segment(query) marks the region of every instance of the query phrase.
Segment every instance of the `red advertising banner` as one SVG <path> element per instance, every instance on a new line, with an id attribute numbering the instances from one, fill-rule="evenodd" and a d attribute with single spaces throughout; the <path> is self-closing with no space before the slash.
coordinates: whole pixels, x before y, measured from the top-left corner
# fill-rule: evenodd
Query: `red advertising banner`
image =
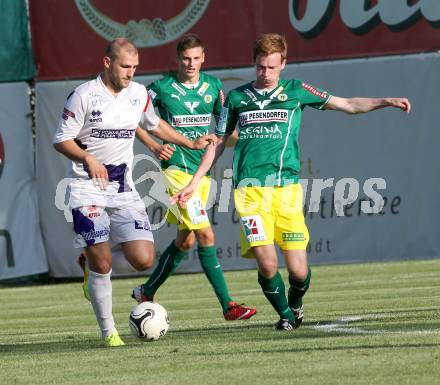
<path id="1" fill-rule="evenodd" d="M 164 0 L 160 1 L 136 0 L 30 0 L 32 38 L 39 79 L 44 80 L 94 76 L 102 67 L 102 56 L 108 42 L 117 37 L 127 37 L 134 41 L 140 50 L 140 66 L 137 73 L 165 72 L 175 67 L 175 44 L 185 32 L 195 32 L 202 38 L 207 50 L 206 68 L 223 68 L 247 66 L 252 65 L 251 48 L 254 40 L 260 33 L 277 32 L 285 35 L 289 44 L 288 62 L 294 62 L 374 56 L 440 50 L 440 0 L 221 0 Z"/>

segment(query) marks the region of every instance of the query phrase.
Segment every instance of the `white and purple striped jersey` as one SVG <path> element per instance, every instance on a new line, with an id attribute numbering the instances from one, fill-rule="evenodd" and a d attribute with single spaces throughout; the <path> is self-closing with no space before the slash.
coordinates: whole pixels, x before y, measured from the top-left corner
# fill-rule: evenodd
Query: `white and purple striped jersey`
<path id="1" fill-rule="evenodd" d="M 79 162 L 73 161 L 69 176 L 72 180 L 70 184 L 71 196 L 70 203 L 72 207 L 93 204 L 114 207 L 120 205 L 121 198 L 125 200 L 134 194 L 138 197 L 132 179 L 133 145 L 136 128 L 139 126 L 147 130 L 155 130 L 159 123 L 159 118 L 155 112 L 146 88 L 142 85 L 133 81 L 115 97 L 102 81 L 101 76 L 96 78 L 79 86 L 68 96 L 53 142 L 58 143 L 69 140 L 73 140 L 83 149 L 92 155 L 106 167 L 109 175 L 109 185 L 105 191 L 101 191 L 98 187 L 94 186 L 89 176 L 87 166 Z"/>

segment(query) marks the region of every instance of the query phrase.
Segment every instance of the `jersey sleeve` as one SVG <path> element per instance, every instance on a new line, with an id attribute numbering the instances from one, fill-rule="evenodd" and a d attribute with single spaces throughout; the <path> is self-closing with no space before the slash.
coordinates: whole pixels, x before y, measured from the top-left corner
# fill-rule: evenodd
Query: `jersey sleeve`
<path id="1" fill-rule="evenodd" d="M 159 83 L 160 82 L 156 81 L 147 86 L 148 93 L 150 97 L 154 107 L 157 107 L 160 102 L 160 94 Z"/>
<path id="2" fill-rule="evenodd" d="M 229 95 L 225 102 L 220 114 L 220 118 L 218 124 L 216 128 L 216 135 L 221 136 L 231 135 L 235 128 L 237 121 L 237 114 L 234 109 L 233 104 Z"/>
<path id="3" fill-rule="evenodd" d="M 139 123 L 140 127 L 141 127 L 147 130 L 153 130 L 157 128 L 159 123 L 159 118 L 155 112 L 152 100 L 151 99 L 150 95 L 148 92 L 146 104 L 143 112 L 141 116 L 141 120 Z"/>
<path id="4" fill-rule="evenodd" d="M 80 95 L 74 90 L 68 97 L 64 107 L 63 112 L 59 121 L 58 127 L 53 139 L 53 143 L 58 143 L 66 141 L 75 139 L 83 126 L 86 113 L 86 107 Z"/>
<path id="5" fill-rule="evenodd" d="M 321 89 L 315 87 L 311 85 L 300 81 L 300 103 L 304 106 L 309 106 L 316 109 L 323 109 L 328 102 L 332 96 L 328 92 Z"/>
<path id="6" fill-rule="evenodd" d="M 218 79 L 217 80 L 217 97 L 215 101 L 213 110 L 213 114 L 217 116 L 220 116 L 222 109 L 222 108 L 225 103 L 225 93 L 224 91 L 222 82 Z"/>

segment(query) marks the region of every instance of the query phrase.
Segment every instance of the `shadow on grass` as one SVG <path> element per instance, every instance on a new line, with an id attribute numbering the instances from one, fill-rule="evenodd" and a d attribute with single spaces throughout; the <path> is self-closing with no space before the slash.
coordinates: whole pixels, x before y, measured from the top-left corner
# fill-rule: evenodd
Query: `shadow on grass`
<path id="1" fill-rule="evenodd" d="M 375 345 L 374 344 L 370 345 L 352 345 L 325 346 L 315 347 L 296 347 L 282 348 L 282 349 L 275 347 L 272 349 L 269 348 L 257 349 L 245 352 L 234 352 L 231 354 L 250 354 L 273 353 L 284 353 L 307 352 L 339 351 L 373 350 L 378 349 L 407 349 L 430 348 L 439 347 L 440 343 L 425 343 L 423 344 L 397 344 L 393 345 L 389 344 Z M 207 352 L 188 352 L 188 356 L 206 356 Z M 228 353 L 222 352 L 215 352 L 209 351 L 209 356 L 222 355 L 228 355 Z"/>
<path id="2" fill-rule="evenodd" d="M 288 346 L 278 347 L 280 346 L 257 348 L 259 347 L 244 351 L 231 350 L 225 352 L 224 350 L 218 351 L 213 350 L 192 352 L 187 349 L 182 350 L 181 346 L 162 345 L 160 350 L 149 350 L 144 354 L 150 357 L 180 352 L 190 356 L 201 356 L 212 355 L 223 356 L 240 354 L 283 353 L 306 352 L 341 351 L 371 350 L 384 349 L 407 349 L 436 348 L 440 347 L 440 343 L 419 343 L 377 344 L 353 344 L 352 339 L 349 344 L 338 344 L 338 346 L 322 346 L 308 347 Z M 0 355 L 4 356 L 13 355 L 22 356 L 34 354 L 40 355 L 45 354 L 78 353 L 87 351 L 87 355 L 93 351 L 105 351 L 111 354 L 116 353 L 118 354 L 131 349 L 139 349 L 140 346 L 150 346 L 150 343 L 145 343 L 129 341 L 127 345 L 123 347 L 115 349 L 111 349 L 104 346 L 101 341 L 97 340 L 92 342 L 78 341 L 69 343 L 59 342 L 53 342 L 15 345 L 13 344 L 0 345 Z M 294 335 L 292 334 L 292 340 L 294 340 Z"/>
<path id="3" fill-rule="evenodd" d="M 234 350 L 230 353 L 212 351 L 208 354 L 219 355 L 253 353 L 263 353 L 346 350 L 365 349 L 408 348 L 440 347 L 440 343 L 414 343 L 414 338 L 410 343 L 378 344 L 372 343 L 366 345 L 364 337 L 391 335 L 398 333 L 427 332 L 440 330 L 440 321 L 428 324 L 423 322 L 413 323 L 404 320 L 397 322 L 391 318 L 392 324 L 387 324 L 386 319 L 380 325 L 376 324 L 378 320 L 373 318 L 344 323 L 334 319 L 324 320 L 318 322 L 303 322 L 302 327 L 298 330 L 291 332 L 282 332 L 273 330 L 273 322 L 250 323 L 246 322 L 218 324 L 205 327 L 185 327 L 170 330 L 166 338 L 154 344 L 155 349 L 149 352 L 148 356 L 156 356 L 170 352 L 175 353 L 181 350 L 182 346 L 201 345 L 208 343 L 213 347 L 217 341 L 221 345 L 228 341 L 251 342 L 255 343 L 280 341 L 283 345 L 291 340 L 304 341 L 312 339 L 324 341 L 321 346 L 311 347 L 277 347 L 260 349 L 243 352 Z M 87 352 L 105 350 L 115 352 L 121 349 L 138 349 L 143 345 L 151 345 L 135 340 L 130 334 L 122 335 L 123 339 L 127 338 L 127 345 L 122 348 L 108 350 L 100 339 L 92 337 L 81 337 L 70 335 L 45 342 L 37 342 L 23 341 L 23 334 L 7 334 L 10 338 L 16 335 L 22 340 L 15 344 L 0 344 L 0 356 L 22 356 L 32 354 L 51 354 Z M 313 327 L 337 323 L 344 327 L 359 327 L 368 332 L 367 334 L 334 330 L 318 330 Z M 185 347 L 186 354 L 193 355 L 203 355 L 207 352 L 192 352 Z M 353 344 L 353 336 L 361 339 L 359 345 Z M 338 339 L 337 346 L 329 346 L 334 339 Z M 376 323 L 373 327 L 368 328 L 370 323 Z M 314 341 L 315 345 L 320 342 Z"/>

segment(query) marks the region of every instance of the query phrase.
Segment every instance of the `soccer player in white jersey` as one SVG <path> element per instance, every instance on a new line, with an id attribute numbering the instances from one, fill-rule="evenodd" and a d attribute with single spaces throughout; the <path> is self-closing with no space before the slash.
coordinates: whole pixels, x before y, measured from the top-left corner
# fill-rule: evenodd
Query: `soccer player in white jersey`
<path id="1" fill-rule="evenodd" d="M 88 278 L 88 290 L 93 308 L 106 345 L 111 347 L 124 345 L 116 329 L 112 311 L 112 287 L 111 282 L 112 258 L 110 242 L 120 244 L 127 260 L 136 270 L 145 270 L 152 266 L 155 252 L 149 220 L 143 203 L 133 184 L 132 176 L 133 144 L 136 128 L 140 126 L 161 139 L 193 149 L 202 149 L 212 141 L 212 136 L 205 136 L 195 141 L 191 141 L 179 134 L 156 115 L 146 88 L 132 80 L 139 62 L 137 48 L 126 39 L 120 38 L 109 43 L 103 60 L 104 70 L 97 78 L 79 86 L 68 96 L 54 140 L 55 149 L 72 160 L 69 204 L 72 210 L 75 235 L 74 247 L 84 248 L 90 270 Z"/>
<path id="2" fill-rule="evenodd" d="M 256 73 L 256 80 L 235 89 L 230 92 L 223 108 L 221 118 L 216 132 L 220 138 L 216 145 L 208 147 L 200 165 L 189 185 L 174 198 L 184 204 L 192 194 L 202 177 L 210 168 L 223 151 L 226 139 L 237 126 L 239 135 L 234 154 L 234 195 L 235 205 L 241 221 L 241 248 L 243 256 L 256 258 L 258 268 L 258 282 L 264 294 L 280 317 L 274 326 L 278 330 L 292 330 L 299 327 L 303 319 L 303 306 L 302 299 L 310 284 L 311 272 L 307 262 L 306 248 L 309 240 L 309 235 L 302 210 L 302 191 L 299 183 L 300 165 L 298 138 L 302 112 L 306 106 L 321 110 L 334 110 L 352 114 L 360 114 L 387 107 L 392 107 L 408 112 L 411 108 L 410 102 L 405 98 L 345 98 L 334 96 L 296 79 L 283 79 L 280 75 L 286 64 L 287 42 L 283 36 L 276 34 L 265 34 L 255 41 L 253 51 Z M 279 245 L 284 256 L 288 273 L 289 291 L 286 299 L 285 285 L 279 272 L 275 242 Z"/>

